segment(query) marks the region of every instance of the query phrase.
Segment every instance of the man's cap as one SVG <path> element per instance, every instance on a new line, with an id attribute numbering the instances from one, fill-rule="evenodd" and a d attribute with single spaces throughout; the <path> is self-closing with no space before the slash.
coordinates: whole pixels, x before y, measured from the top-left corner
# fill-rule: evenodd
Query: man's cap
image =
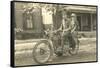
<path id="1" fill-rule="evenodd" d="M 76 15 L 77 14 L 73 13 L 72 12 L 71 17 L 75 17 Z"/>

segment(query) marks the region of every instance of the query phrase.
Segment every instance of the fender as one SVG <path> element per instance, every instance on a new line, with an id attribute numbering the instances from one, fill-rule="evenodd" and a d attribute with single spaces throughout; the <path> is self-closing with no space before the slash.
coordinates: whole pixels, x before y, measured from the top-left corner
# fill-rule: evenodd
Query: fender
<path id="1" fill-rule="evenodd" d="M 41 41 L 45 41 L 49 42 L 51 47 L 53 51 L 54 54 L 54 47 L 52 41 L 49 39 L 40 39 L 39 43 Z M 38 43 L 38 42 L 37 41 L 37 43 Z"/>

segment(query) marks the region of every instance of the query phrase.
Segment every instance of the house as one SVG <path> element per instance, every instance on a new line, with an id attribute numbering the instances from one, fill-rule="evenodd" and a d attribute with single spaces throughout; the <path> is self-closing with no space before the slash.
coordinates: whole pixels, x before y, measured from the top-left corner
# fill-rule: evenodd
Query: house
<path id="1" fill-rule="evenodd" d="M 15 23 L 14 21 L 15 25 L 15 29 L 17 30 L 16 35 L 16 36 L 18 39 L 21 38 L 19 39 L 27 37 L 28 38 L 34 38 L 32 37 L 37 38 L 38 36 L 38 38 L 42 36 L 43 30 L 43 24 L 42 17 L 41 8 L 32 8 L 32 3 L 30 6 L 30 3 L 15 3 L 15 10 L 14 8 L 15 14 Z M 26 7 L 23 7 L 24 6 Z M 27 10 L 24 10 L 25 9 Z"/>
<path id="2" fill-rule="evenodd" d="M 66 6 L 65 9 L 66 9 L 71 13 L 75 13 L 77 17 L 78 25 L 79 29 L 78 27 L 78 33 L 87 37 L 96 37 L 97 23 L 97 7 L 95 6 L 86 6 L 72 5 L 64 5 Z M 61 23 L 61 18 L 62 20 L 61 13 L 60 11 L 57 11 L 56 15 L 53 16 L 54 21 L 53 25 L 54 24 L 55 29 L 58 29 Z"/>
<path id="3" fill-rule="evenodd" d="M 96 27 L 97 23 L 97 7 L 95 6 L 69 6 L 66 8 L 71 10 L 69 11 L 76 13 L 78 22 L 79 22 L 79 31 L 92 31 L 96 30 L 97 25 Z"/>
<path id="4" fill-rule="evenodd" d="M 21 31 L 16 33 L 18 34 L 15 36 L 21 37 L 19 38 L 24 37 L 30 36 L 31 38 L 34 37 L 39 38 L 43 36 L 43 33 L 44 29 L 47 29 L 49 27 L 50 29 L 50 25 L 53 24 L 54 28 L 57 29 L 58 29 L 61 24 L 62 20 L 62 15 L 61 11 L 56 11 L 56 14 L 54 14 L 51 12 L 44 11 L 44 8 L 40 8 L 34 5 L 38 5 L 38 3 L 15 3 L 15 28 L 20 30 Z M 96 36 L 96 32 L 95 32 L 92 31 L 96 31 L 97 27 L 97 7 L 95 6 L 87 6 L 71 5 L 64 5 L 66 6 L 65 8 L 70 10 L 70 13 L 75 13 L 77 15 L 77 19 L 78 21 L 79 27 L 78 31 L 83 33 L 83 32 L 87 34 L 90 33 L 88 32 L 93 32 L 93 35 L 95 34 Z M 30 8 L 34 7 L 32 6 L 37 7 L 32 9 L 34 11 L 31 11 L 31 13 L 25 16 L 22 15 L 25 13 L 26 10 L 28 14 L 28 12 L 30 9 Z M 29 18 L 29 20 L 25 19 L 22 18 L 26 18 L 25 17 Z M 28 11 L 26 9 L 24 12 L 24 8 L 28 9 Z M 44 28 L 45 26 L 46 28 Z M 23 7 L 24 6 L 26 7 Z"/>
<path id="5" fill-rule="evenodd" d="M 76 13 L 79 26 L 78 33 L 81 35 L 83 35 L 83 37 L 96 37 L 97 33 L 96 30 L 97 32 L 97 7 L 95 6 L 68 6 L 67 9 L 69 8 L 71 12 Z"/>

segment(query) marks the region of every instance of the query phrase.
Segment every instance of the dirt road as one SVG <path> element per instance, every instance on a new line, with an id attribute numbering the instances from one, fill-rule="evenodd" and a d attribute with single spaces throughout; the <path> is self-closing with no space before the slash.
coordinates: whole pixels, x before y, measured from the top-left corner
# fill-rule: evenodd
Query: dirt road
<path id="1" fill-rule="evenodd" d="M 83 40 L 82 41 L 80 45 L 79 50 L 79 51 L 77 55 L 72 56 L 68 54 L 66 56 L 58 57 L 54 56 L 53 59 L 54 60 L 49 62 L 46 64 L 50 64 L 63 63 L 67 63 L 80 62 L 95 61 L 96 61 L 96 40 L 94 40 L 87 42 Z M 29 42 L 31 43 L 27 43 L 27 44 L 27 48 L 24 48 L 26 44 L 26 43 L 16 44 L 17 45 L 18 45 L 16 48 L 16 50 L 15 57 L 16 55 L 15 60 L 15 65 L 17 66 L 32 65 L 40 65 L 34 61 L 32 57 L 32 48 L 29 48 L 34 46 L 31 46 L 37 44 L 35 42 L 33 43 Z M 18 47 L 20 48 L 17 47 L 19 46 L 22 45 L 24 46 L 22 48 Z M 87 44 L 82 44 L 85 43 Z"/>

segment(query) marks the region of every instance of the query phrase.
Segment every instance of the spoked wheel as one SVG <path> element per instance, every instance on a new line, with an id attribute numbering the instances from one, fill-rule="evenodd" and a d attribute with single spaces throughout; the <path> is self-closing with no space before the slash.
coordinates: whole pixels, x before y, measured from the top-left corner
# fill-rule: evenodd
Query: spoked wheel
<path id="1" fill-rule="evenodd" d="M 78 53 L 79 47 L 79 41 L 76 33 L 74 36 L 73 34 L 74 38 L 73 36 L 75 43 L 75 45 L 70 47 L 69 52 L 71 55 L 74 55 Z"/>
<path id="2" fill-rule="evenodd" d="M 51 46 L 49 42 L 45 40 L 41 40 L 43 41 L 38 42 L 33 49 L 33 58 L 36 62 L 40 64 L 44 64 L 50 59 L 53 54 L 53 51 Z"/>

